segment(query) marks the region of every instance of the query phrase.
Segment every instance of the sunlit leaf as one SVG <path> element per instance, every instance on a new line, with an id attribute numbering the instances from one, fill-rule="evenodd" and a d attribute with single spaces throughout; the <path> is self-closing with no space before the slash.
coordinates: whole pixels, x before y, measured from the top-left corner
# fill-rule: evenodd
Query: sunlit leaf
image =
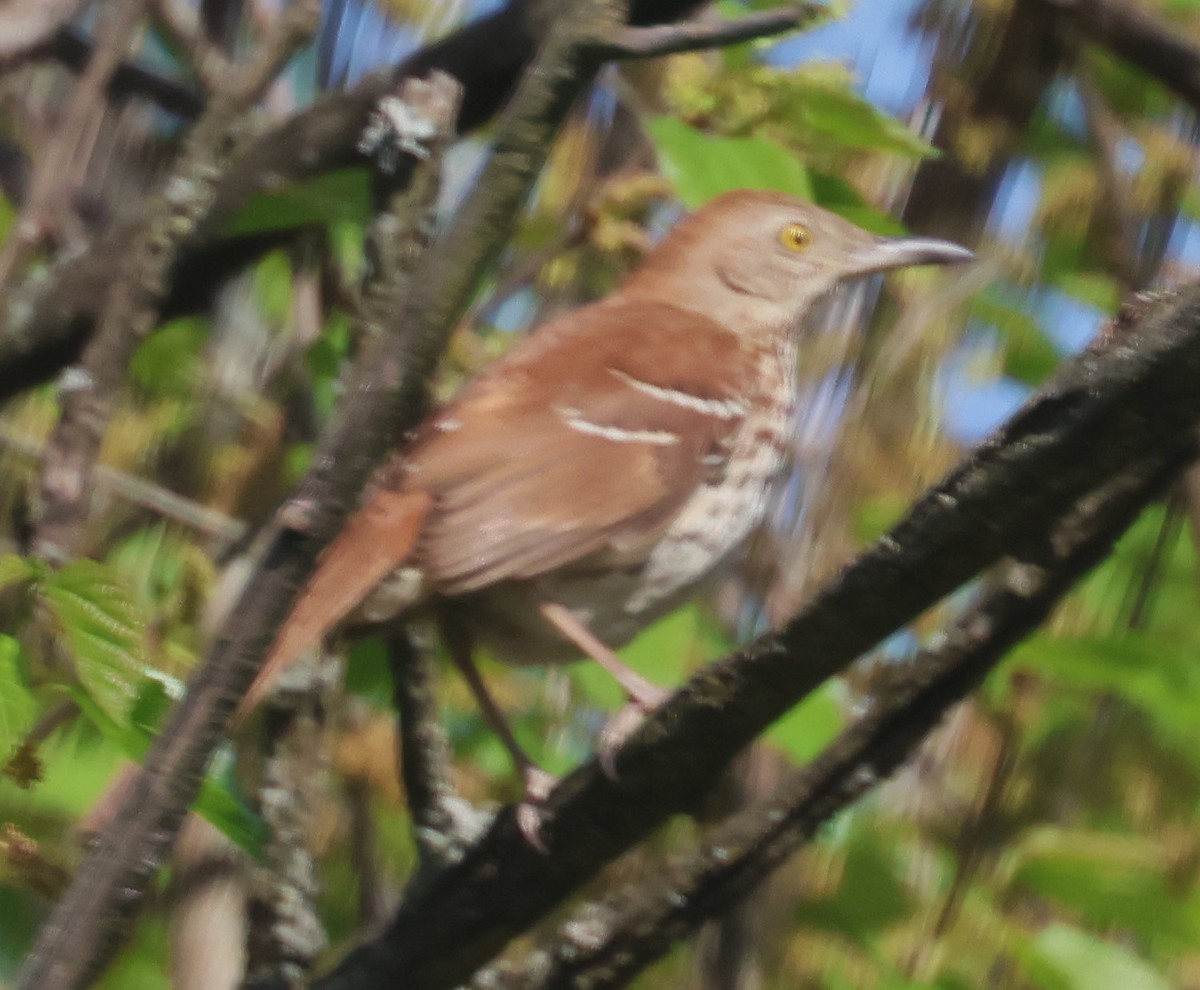
<path id="1" fill-rule="evenodd" d="M 109 566 L 85 559 L 73 562 L 48 577 L 42 586 L 41 595 L 55 622 L 61 641 L 73 659 L 79 681 L 104 713 L 120 724 L 128 719 L 148 664 L 145 618 L 127 589 L 117 580 Z"/>
<path id="2" fill-rule="evenodd" d="M 321 226 L 348 221 L 364 224 L 370 215 L 369 181 L 365 169 L 344 169 L 325 174 L 307 183 L 288 185 L 276 191 L 257 193 L 222 232 L 228 235 L 257 234 L 309 226 Z"/>
<path id="3" fill-rule="evenodd" d="M 27 682 L 20 644 L 10 636 L 0 634 L 0 760 L 6 758 L 12 744 L 22 732 L 31 725 L 38 707 Z"/>
<path id="4" fill-rule="evenodd" d="M 684 205 L 694 209 L 724 192 L 746 188 L 785 192 L 809 199 L 813 198 L 813 188 L 807 171 L 792 152 L 765 138 L 733 138 L 705 134 L 673 118 L 659 117 L 647 122 L 646 128 L 654 141 L 663 172 L 673 184 Z"/>
<path id="5" fill-rule="evenodd" d="M 12 553 L 0 554 L 0 589 L 19 582 L 34 580 L 44 572 L 42 568 L 36 562 Z"/>
<path id="6" fill-rule="evenodd" d="M 937 152 L 907 126 L 880 111 L 842 82 L 839 72 L 837 78 L 827 78 L 820 70 L 824 67 L 816 66 L 811 68 L 798 83 L 795 101 L 803 122 L 814 131 L 825 133 L 836 143 L 845 147 L 888 152 L 913 157 L 927 157 Z"/>
<path id="7" fill-rule="evenodd" d="M 1126 948 L 1064 924 L 1055 923 L 1048 926 L 1033 939 L 1028 949 L 1029 958 L 1037 960 L 1045 967 L 1041 972 L 1052 975 L 1057 981 L 1051 985 L 1073 990 L 1169 990 L 1170 985 L 1165 978 L 1145 961 Z"/>

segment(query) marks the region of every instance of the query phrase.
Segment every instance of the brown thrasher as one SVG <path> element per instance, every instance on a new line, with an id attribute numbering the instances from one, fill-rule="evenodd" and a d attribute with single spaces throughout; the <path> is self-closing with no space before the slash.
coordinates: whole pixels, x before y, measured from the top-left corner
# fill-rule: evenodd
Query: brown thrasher
<path id="1" fill-rule="evenodd" d="M 543 325 L 424 421 L 375 479 L 360 508 L 331 544 L 277 640 L 242 710 L 255 705 L 268 681 L 342 622 L 382 622 L 421 604 L 437 603 L 450 648 L 494 726 L 513 753 L 532 793 L 546 783 L 519 750 L 473 667 L 470 647 L 477 642 L 515 663 L 553 663 L 590 656 L 612 672 L 635 705 L 645 712 L 663 693 L 621 664 L 611 651 L 687 599 L 736 552 L 764 515 L 770 483 L 783 466 L 796 410 L 795 376 L 802 319 L 813 303 L 843 279 L 909 265 L 965 262 L 971 252 L 940 239 L 882 239 L 816 206 L 781 194 L 744 191 L 723 195 L 677 225 L 618 290 Z"/>

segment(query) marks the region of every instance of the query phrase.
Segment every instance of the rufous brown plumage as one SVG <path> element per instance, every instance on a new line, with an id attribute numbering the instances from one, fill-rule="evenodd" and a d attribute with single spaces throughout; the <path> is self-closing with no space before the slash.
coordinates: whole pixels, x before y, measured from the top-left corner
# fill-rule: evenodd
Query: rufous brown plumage
<path id="1" fill-rule="evenodd" d="M 909 265 L 964 262 L 971 254 L 948 242 L 919 238 L 881 239 L 810 203 L 773 193 L 744 191 L 725 195 L 677 224 L 620 289 L 541 326 L 425 421 L 376 478 L 362 505 L 327 551 L 278 638 L 247 705 L 277 673 L 344 621 L 381 621 L 427 601 L 439 601 L 464 638 L 484 643 L 502 657 L 520 663 L 556 662 L 589 654 L 614 670 L 631 697 L 649 705 L 654 691 L 616 663 L 610 651 L 689 597 L 733 556 L 763 517 L 770 484 L 784 464 L 795 412 L 795 376 L 804 314 L 843 279 Z"/>

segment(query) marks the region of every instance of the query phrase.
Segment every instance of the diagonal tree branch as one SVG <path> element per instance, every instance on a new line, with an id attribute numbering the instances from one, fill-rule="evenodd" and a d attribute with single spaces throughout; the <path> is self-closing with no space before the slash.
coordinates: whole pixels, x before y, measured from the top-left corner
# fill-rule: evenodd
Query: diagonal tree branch
<path id="1" fill-rule="evenodd" d="M 594 53 L 596 41 L 623 20 L 617 0 L 577 0 L 556 14 L 552 31 L 499 127 L 493 156 L 455 218 L 422 259 L 397 323 L 403 332 L 374 336 L 356 389 L 317 454 L 314 467 L 270 533 L 263 558 L 240 603 L 201 668 L 193 676 L 188 693 L 148 755 L 117 814 L 92 847 L 70 889 L 43 928 L 23 970 L 19 986 L 32 990 L 61 990 L 82 985 L 94 976 L 121 943 L 138 902 L 196 793 L 208 761 L 302 583 L 395 436 L 414 421 L 423 404 L 424 386 L 456 321 L 487 266 L 501 248 L 572 103 L 593 78 L 600 64 Z"/>
<path id="2" fill-rule="evenodd" d="M 478 990 L 562 990 L 583 985 L 598 990 L 621 986 L 702 925 L 722 914 L 814 836 L 820 826 L 902 765 L 950 708 L 972 692 L 1008 650 L 1042 623 L 1077 580 L 1106 556 L 1113 543 L 1145 507 L 1191 460 L 1187 454 L 1127 471 L 1056 526 L 1049 541 L 1049 552 L 1035 563 L 1006 561 L 979 600 L 957 619 L 936 648 L 929 649 L 874 685 L 863 715 L 841 733 L 810 765 L 791 774 L 769 798 L 738 814 L 708 835 L 702 848 L 682 863 L 599 902 L 582 906 L 557 928 L 552 938 L 517 963 L 501 963 L 477 974 L 471 985 Z"/>
<path id="3" fill-rule="evenodd" d="M 821 591 L 781 632 L 767 636 L 698 673 L 641 727 L 618 755 L 619 780 L 609 780 L 593 761 L 562 782 L 547 800 L 541 832 L 550 854 L 537 853 L 523 838 L 508 810 L 460 862 L 411 890 L 381 937 L 355 950 L 318 986 L 323 990 L 351 990 L 404 978 L 406 986 L 430 990 L 457 985 L 614 859 L 672 815 L 688 812 L 740 749 L 817 685 L 1005 555 L 1034 560 L 1046 555 L 1055 521 L 1128 465 L 1190 456 L 1200 408 L 1193 382 L 1200 371 L 1200 283 L 1192 283 L 1104 353 L 1089 351 L 1071 363 L 965 463 L 917 503 L 906 518 Z"/>

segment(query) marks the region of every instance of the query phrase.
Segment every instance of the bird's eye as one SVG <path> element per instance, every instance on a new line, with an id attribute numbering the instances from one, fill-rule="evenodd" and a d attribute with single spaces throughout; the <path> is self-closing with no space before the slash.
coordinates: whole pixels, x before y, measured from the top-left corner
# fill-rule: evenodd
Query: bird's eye
<path id="1" fill-rule="evenodd" d="M 778 240 L 782 247 L 791 252 L 798 252 L 806 250 L 812 244 L 812 235 L 809 229 L 802 224 L 795 222 L 787 224 L 780 229 L 778 236 Z"/>

